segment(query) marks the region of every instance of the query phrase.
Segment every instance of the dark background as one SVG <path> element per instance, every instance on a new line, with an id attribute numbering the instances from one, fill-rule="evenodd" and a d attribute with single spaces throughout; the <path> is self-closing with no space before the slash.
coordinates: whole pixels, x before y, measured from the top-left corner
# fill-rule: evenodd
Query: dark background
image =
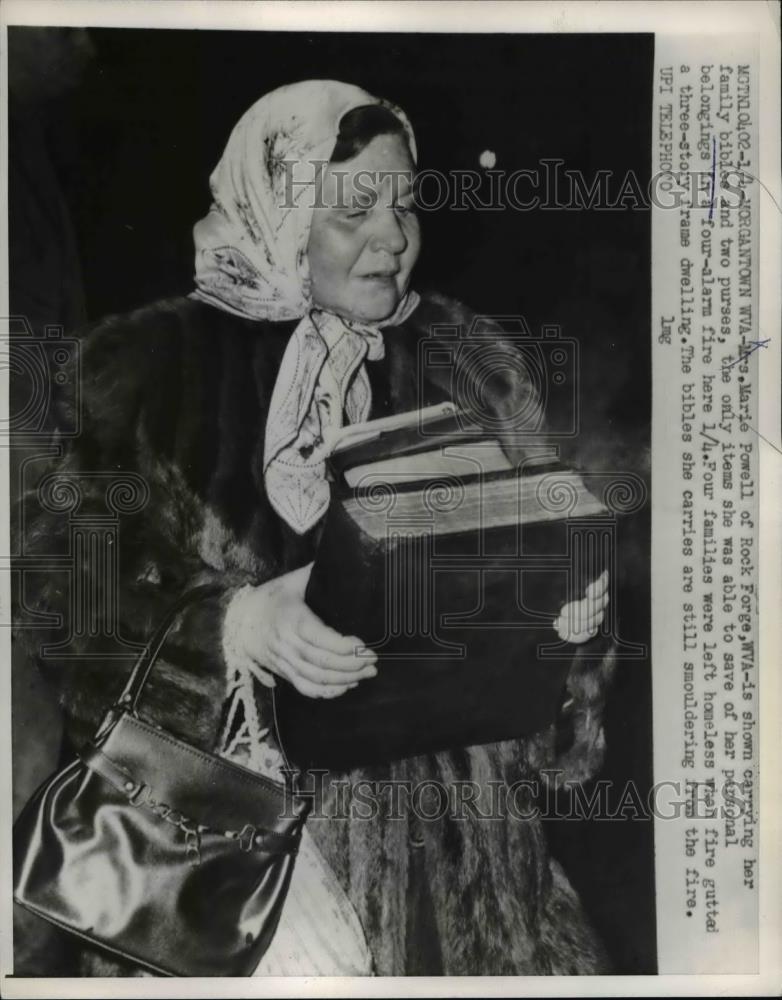
<path id="1" fill-rule="evenodd" d="M 591 181 L 598 170 L 612 170 L 614 192 L 631 169 L 644 186 L 650 172 L 652 35 L 391 35 L 10 28 L 9 32 L 11 309 L 39 330 L 47 323 L 61 323 L 72 333 L 84 322 L 192 289 L 192 225 L 209 207 L 208 178 L 238 117 L 260 96 L 279 85 L 311 77 L 351 81 L 402 106 L 414 125 L 422 169 L 478 169 L 481 151 L 494 150 L 497 170 L 535 169 L 543 158 L 560 158 Z M 580 436 L 566 448 L 567 457 L 591 468 L 634 471 L 648 479 L 651 403 L 650 356 L 650 216 L 648 210 L 456 212 L 445 209 L 422 214 L 424 249 L 416 274 L 416 287 L 433 287 L 489 314 L 522 314 L 533 330 L 553 322 L 581 344 Z M 652 822 L 549 822 L 552 845 L 607 943 L 618 973 L 656 972 Z M 632 780 L 643 798 L 651 782 L 651 696 L 649 660 L 621 662 L 606 722 L 608 757 L 602 777 L 615 781 L 614 800 Z M 649 513 L 647 509 L 620 525 L 617 607 L 625 640 L 649 643 Z M 37 681 L 15 671 L 15 802 L 25 797 L 36 770 L 49 768 L 40 732 L 56 733 L 56 720 Z"/>

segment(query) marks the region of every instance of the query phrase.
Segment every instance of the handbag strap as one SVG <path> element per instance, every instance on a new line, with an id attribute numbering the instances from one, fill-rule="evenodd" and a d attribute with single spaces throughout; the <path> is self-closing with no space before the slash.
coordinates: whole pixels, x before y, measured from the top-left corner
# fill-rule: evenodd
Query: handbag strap
<path id="1" fill-rule="evenodd" d="M 211 583 L 197 586 L 183 594 L 169 609 L 137 660 L 116 705 L 118 709 L 134 712 L 150 674 L 163 646 L 181 611 L 197 601 L 222 593 L 225 588 L 219 584 Z M 286 767 L 284 771 L 286 783 L 298 794 L 299 788 L 300 771 L 289 763 L 280 735 L 273 687 L 271 691 L 272 716 L 271 723 Z"/>
<path id="2" fill-rule="evenodd" d="M 117 703 L 119 707 L 134 712 L 150 673 L 169 634 L 182 610 L 199 600 L 219 594 L 225 589 L 222 585 L 213 583 L 196 586 L 181 596 L 169 609 L 138 658 Z"/>

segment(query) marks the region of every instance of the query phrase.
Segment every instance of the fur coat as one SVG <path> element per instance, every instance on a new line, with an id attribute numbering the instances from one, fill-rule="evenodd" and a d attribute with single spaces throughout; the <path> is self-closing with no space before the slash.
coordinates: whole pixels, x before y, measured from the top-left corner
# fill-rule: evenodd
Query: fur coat
<path id="1" fill-rule="evenodd" d="M 80 411 L 62 414 L 63 427 L 79 421 L 80 433 L 49 470 L 71 483 L 76 499 L 66 510 L 41 469 L 25 495 L 26 553 L 50 556 L 68 553 L 73 524 L 115 512 L 117 523 L 115 563 L 63 565 L 61 561 L 17 595 L 18 634 L 59 689 L 70 742 L 76 747 L 90 738 L 105 708 L 121 689 L 139 644 L 174 597 L 198 582 L 219 580 L 223 593 L 182 614 L 145 691 L 143 713 L 193 744 L 214 750 L 224 709 L 226 677 L 220 636 L 226 606 L 239 586 L 263 582 L 313 560 L 319 527 L 299 537 L 275 513 L 265 496 L 262 465 L 265 419 L 280 360 L 294 323 L 252 322 L 191 299 L 174 299 L 98 323 L 82 340 Z M 549 855 L 541 819 L 411 821 L 382 814 L 371 821 L 310 820 L 310 831 L 346 890 L 362 922 L 378 974 L 587 974 L 607 971 L 604 954 L 563 871 Z M 371 778 L 511 783 L 539 777 L 541 769 L 560 767 L 569 778 L 593 776 L 603 756 L 602 704 L 613 667 L 610 657 L 595 666 L 574 662 L 567 684 L 567 715 L 533 738 L 412 759 L 371 770 Z M 375 386 L 376 411 L 399 412 L 451 397 L 452 371 L 417 372 L 420 340 L 436 328 L 470 324 L 471 315 L 457 303 L 430 294 L 402 327 L 386 329 L 385 383 Z M 15 946 L 18 973 L 40 974 L 46 928 L 22 915 Z M 488 388 L 495 413 L 518 412 L 531 388 L 512 379 L 513 364 L 499 367 Z M 112 601 L 104 601 L 90 629 L 70 613 L 73 592 L 93 587 L 114 589 L 119 621 L 110 621 Z M 134 974 L 132 970 L 74 942 L 69 974 Z M 51 612 L 61 616 L 62 630 L 51 627 Z M 513 351 L 497 340 L 492 349 Z M 111 480 L 124 484 L 111 494 Z M 531 791 L 521 807 L 533 806 Z"/>

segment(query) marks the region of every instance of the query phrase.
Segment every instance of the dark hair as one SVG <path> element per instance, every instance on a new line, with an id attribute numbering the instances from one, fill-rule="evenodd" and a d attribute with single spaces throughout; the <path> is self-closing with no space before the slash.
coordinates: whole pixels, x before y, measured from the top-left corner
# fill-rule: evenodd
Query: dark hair
<path id="1" fill-rule="evenodd" d="M 399 135 L 407 142 L 407 135 L 401 120 L 391 111 L 382 105 L 374 104 L 357 107 L 345 113 L 341 119 L 336 143 L 330 159 L 331 163 L 340 163 L 353 159 L 375 138 L 380 135 Z"/>

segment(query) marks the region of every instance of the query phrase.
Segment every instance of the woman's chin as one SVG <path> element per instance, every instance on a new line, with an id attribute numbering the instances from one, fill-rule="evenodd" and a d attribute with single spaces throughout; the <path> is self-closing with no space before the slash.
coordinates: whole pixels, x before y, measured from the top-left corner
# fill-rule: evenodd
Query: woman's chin
<path id="1" fill-rule="evenodd" d="M 359 297 L 352 305 L 349 318 L 360 321 L 374 323 L 383 321 L 393 314 L 400 301 L 400 296 L 398 291 L 395 287 L 390 289 L 381 289 L 370 294 Z"/>
<path id="2" fill-rule="evenodd" d="M 337 314 L 347 321 L 370 323 L 379 323 L 391 316 L 397 308 L 402 298 L 402 294 L 396 284 L 385 281 L 367 281 L 365 286 L 360 289 L 358 293 L 347 296 L 335 297 L 325 300 L 313 296 L 314 303 L 318 308 Z"/>

